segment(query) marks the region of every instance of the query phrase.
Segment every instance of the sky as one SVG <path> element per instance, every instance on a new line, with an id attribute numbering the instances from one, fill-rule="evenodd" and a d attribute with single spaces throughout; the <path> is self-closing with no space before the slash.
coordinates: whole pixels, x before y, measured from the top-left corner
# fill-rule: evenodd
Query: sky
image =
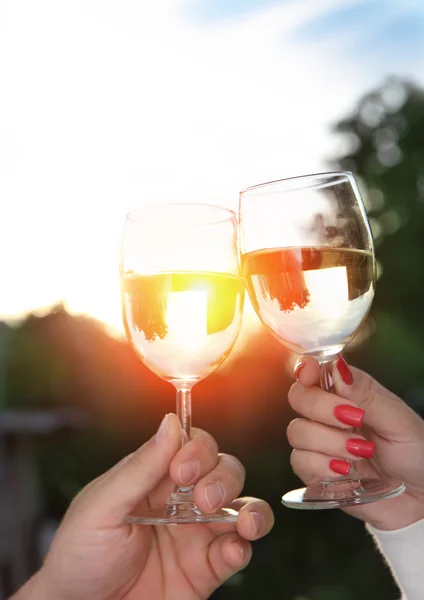
<path id="1" fill-rule="evenodd" d="M 331 132 L 331 125 L 352 110 L 362 94 L 379 84 L 390 74 L 402 75 L 424 84 L 424 5 L 421 0 L 154 0 L 0 0 L 0 319 L 17 319 L 31 311 L 42 311 L 62 300 L 71 312 L 91 315 L 120 330 L 118 263 L 120 239 L 126 211 L 139 204 L 157 202 L 204 202 L 236 208 L 240 189 L 256 183 L 326 169 L 326 162 L 337 150 L 339 142 Z"/>

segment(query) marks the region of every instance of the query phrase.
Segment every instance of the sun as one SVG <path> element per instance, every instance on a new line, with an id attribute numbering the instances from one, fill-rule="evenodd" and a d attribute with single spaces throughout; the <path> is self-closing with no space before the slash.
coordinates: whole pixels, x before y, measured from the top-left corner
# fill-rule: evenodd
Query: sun
<path id="1" fill-rule="evenodd" d="M 188 351 L 194 351 L 201 348 L 207 335 L 207 325 L 208 295 L 207 291 L 199 291 L 189 291 L 169 292 L 167 296 L 167 300 L 166 304 L 167 308 L 166 320 L 169 331 L 170 341 L 178 348 Z"/>

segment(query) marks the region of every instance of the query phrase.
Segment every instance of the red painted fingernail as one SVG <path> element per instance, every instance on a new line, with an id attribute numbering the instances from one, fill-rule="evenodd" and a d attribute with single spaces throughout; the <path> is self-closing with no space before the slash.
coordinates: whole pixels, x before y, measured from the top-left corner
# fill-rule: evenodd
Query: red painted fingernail
<path id="1" fill-rule="evenodd" d="M 347 450 L 354 455 L 367 459 L 369 459 L 373 456 L 375 448 L 375 444 L 371 441 L 359 439 L 349 439 L 346 444 Z"/>
<path id="2" fill-rule="evenodd" d="M 353 376 L 345 359 L 340 355 L 337 361 L 336 366 L 344 383 L 348 385 L 352 385 L 353 381 Z"/>
<path id="3" fill-rule="evenodd" d="M 351 465 L 347 462 L 343 460 L 331 460 L 329 464 L 330 467 L 333 472 L 343 475 L 348 475 L 351 467 Z"/>
<path id="4" fill-rule="evenodd" d="M 361 425 L 365 412 L 364 410 L 350 405 L 337 405 L 334 410 L 334 414 L 337 420 L 344 424 L 354 427 L 358 427 Z"/>
<path id="5" fill-rule="evenodd" d="M 303 362 L 298 362 L 294 369 L 294 377 L 297 381 L 299 378 L 299 376 L 300 372 L 305 365 Z"/>

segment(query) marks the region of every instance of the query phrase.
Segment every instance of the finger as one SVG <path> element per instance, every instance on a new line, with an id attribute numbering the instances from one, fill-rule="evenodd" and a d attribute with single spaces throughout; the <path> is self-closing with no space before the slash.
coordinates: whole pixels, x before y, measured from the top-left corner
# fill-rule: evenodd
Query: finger
<path id="1" fill-rule="evenodd" d="M 212 436 L 200 429 L 193 428 L 191 431 L 191 437 L 172 459 L 168 477 L 167 475 L 149 496 L 149 503 L 152 510 L 162 507 L 169 497 L 175 485 L 183 486 L 195 484 L 199 479 L 213 469 L 217 464 L 219 459 L 217 443 Z M 145 510 L 144 505 L 140 510 Z"/>
<path id="2" fill-rule="evenodd" d="M 242 497 L 234 500 L 225 507 L 238 511 L 238 518 L 236 522 L 220 523 L 213 523 L 209 524 L 209 528 L 218 536 L 232 532 L 236 532 L 243 537 L 251 541 L 258 539 L 266 535 L 273 527 L 275 520 L 273 512 L 268 503 L 262 500 L 252 497 Z M 256 513 L 259 513 L 259 525 L 258 527 Z M 252 517 L 249 513 L 254 513 Z"/>
<path id="3" fill-rule="evenodd" d="M 236 497 L 237 497 L 243 488 L 245 479 L 245 471 L 243 466 L 238 459 L 232 456 L 224 454 L 220 454 L 217 466 L 200 480 L 194 488 L 194 498 L 197 505 L 200 510 L 207 513 L 212 513 L 227 505 Z"/>
<path id="4" fill-rule="evenodd" d="M 274 523 L 274 516 L 270 507 L 266 502 L 255 498 L 247 497 L 235 500 L 230 506 L 239 511 L 238 524 L 221 524 L 220 527 L 237 527 L 237 531 L 219 532 L 217 538 L 211 545 L 209 549 L 209 562 L 217 578 L 217 586 L 221 584 L 233 574 L 246 566 L 250 561 L 252 552 L 249 540 L 257 539 L 267 534 L 271 529 Z"/>
<path id="5" fill-rule="evenodd" d="M 232 508 L 236 508 L 239 512 L 237 527 L 237 531 L 241 537 L 252 541 L 260 538 L 268 534 L 272 528 L 275 521 L 273 511 L 267 502 L 255 498 L 245 497 L 234 501 L 231 505 Z"/>
<path id="6" fill-rule="evenodd" d="M 365 411 L 363 422 L 383 437 L 401 441 L 410 439 L 412 431 L 418 430 L 421 436 L 424 430 L 424 423 L 410 407 L 398 397 L 385 388 L 369 375 L 361 370 L 348 366 L 344 358 L 340 357 L 333 365 L 332 375 L 336 393 L 347 400 L 356 404 Z"/>
<path id="7" fill-rule="evenodd" d="M 294 376 L 296 380 L 306 387 L 316 386 L 319 385 L 320 373 L 320 368 L 319 364 L 317 360 L 311 357 L 302 357 L 302 359 L 296 363 L 294 370 Z"/>
<path id="8" fill-rule="evenodd" d="M 332 460 L 329 456 L 305 450 L 298 450 L 296 449 L 292 451 L 290 458 L 291 465 L 293 470 L 300 479 L 308 486 L 324 479 L 334 479 L 340 477 L 340 474 L 338 474 L 330 468 L 330 461 Z"/>
<path id="9" fill-rule="evenodd" d="M 225 581 L 234 574 L 247 566 L 252 556 L 252 550 L 250 542 L 233 532 L 220 536 L 211 543 L 208 552 L 208 556 L 211 567 L 216 575 L 217 581 L 216 587 L 220 586 Z"/>
<path id="10" fill-rule="evenodd" d="M 315 386 L 309 388 L 305 387 L 299 383 L 295 383 L 291 388 L 288 395 L 288 400 L 293 409 L 302 416 L 321 423 L 335 427 L 344 428 L 359 427 L 364 417 L 364 410 L 355 403 L 339 396 L 325 391 Z"/>
<path id="11" fill-rule="evenodd" d="M 79 518 L 83 518 L 82 511 L 91 524 L 100 523 L 104 526 L 120 523 L 165 478 L 168 473 L 171 461 L 180 447 L 181 433 L 180 421 L 176 415 L 170 414 L 165 416 L 155 436 L 135 452 L 109 471 L 106 476 L 99 479 L 96 485 L 90 486 L 82 493 L 79 503 Z"/>
<path id="12" fill-rule="evenodd" d="M 171 462 L 170 473 L 172 480 L 178 485 L 188 485 L 197 483 L 201 478 L 211 471 L 217 466 L 219 459 L 217 443 L 211 435 L 204 431 L 199 429 L 192 429 L 192 437 L 175 456 Z"/>
<path id="13" fill-rule="evenodd" d="M 363 436 L 331 427 L 318 423 L 304 419 L 295 419 L 289 425 L 287 429 L 287 437 L 290 444 L 294 449 L 316 452 L 330 456 L 336 456 L 352 461 L 357 461 L 365 458 L 370 459 L 374 452 L 374 443 L 365 439 Z"/>

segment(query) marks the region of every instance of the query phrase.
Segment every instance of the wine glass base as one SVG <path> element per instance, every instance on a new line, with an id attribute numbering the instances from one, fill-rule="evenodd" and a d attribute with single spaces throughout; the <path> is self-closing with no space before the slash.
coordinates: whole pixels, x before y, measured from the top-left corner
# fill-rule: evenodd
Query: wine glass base
<path id="1" fill-rule="evenodd" d="M 235 510 L 227 508 L 222 509 L 216 513 L 210 514 L 203 513 L 197 508 L 195 509 L 181 510 L 174 514 L 168 512 L 168 509 L 161 509 L 154 511 L 148 511 L 138 515 L 137 514 L 126 517 L 125 522 L 133 524 L 148 525 L 173 524 L 180 524 L 233 523 L 237 522 L 238 514 Z"/>
<path id="2" fill-rule="evenodd" d="M 375 502 L 396 497 L 402 494 L 406 489 L 405 484 L 399 480 L 366 478 L 356 479 L 342 479 L 330 480 L 314 485 L 294 490 L 287 493 L 282 497 L 282 503 L 289 508 L 305 510 L 314 510 L 338 508 L 343 508 Z"/>
<path id="3" fill-rule="evenodd" d="M 130 516 L 125 519 L 126 523 L 148 525 L 171 524 L 216 523 L 232 523 L 237 522 L 238 512 L 230 508 L 224 508 L 214 513 L 210 514 L 202 513 L 195 503 L 193 498 L 192 487 L 187 488 L 179 488 L 174 491 L 163 508 L 150 511 L 145 511 Z"/>

